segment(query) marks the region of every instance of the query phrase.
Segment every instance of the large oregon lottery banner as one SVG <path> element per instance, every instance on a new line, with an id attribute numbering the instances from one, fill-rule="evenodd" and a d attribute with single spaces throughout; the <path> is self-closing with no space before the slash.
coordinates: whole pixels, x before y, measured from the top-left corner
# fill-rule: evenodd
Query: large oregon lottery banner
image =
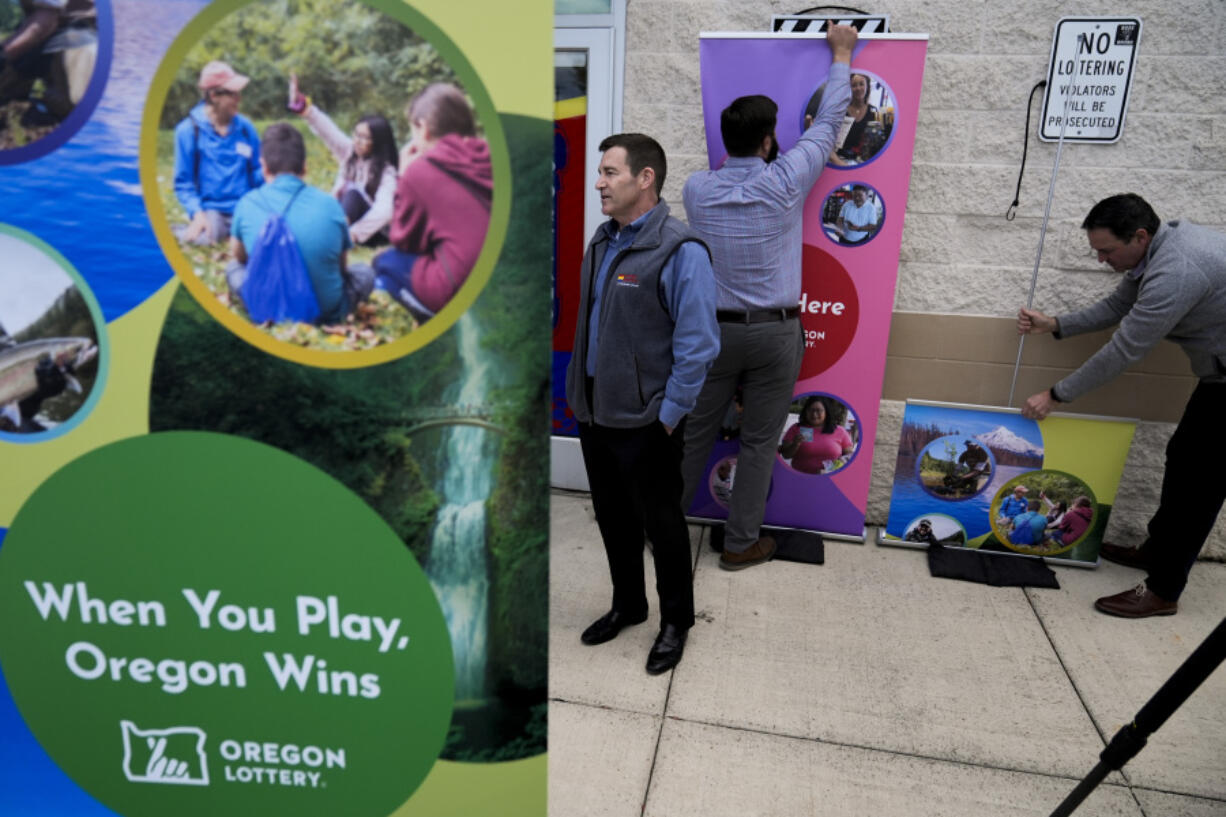
<path id="1" fill-rule="evenodd" d="M 7 815 L 544 815 L 545 785 L 547 598 L 547 559 L 551 116 L 550 7 L 436 0 L 0 0 L 0 197 L 0 767 L 0 813 Z"/>

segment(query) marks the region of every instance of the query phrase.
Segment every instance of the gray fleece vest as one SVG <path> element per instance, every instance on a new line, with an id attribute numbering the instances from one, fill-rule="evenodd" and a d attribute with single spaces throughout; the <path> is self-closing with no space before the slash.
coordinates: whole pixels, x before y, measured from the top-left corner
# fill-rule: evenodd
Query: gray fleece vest
<path id="1" fill-rule="evenodd" d="M 652 211 L 630 246 L 622 250 L 613 260 L 602 291 L 599 320 L 599 335 L 592 400 L 589 406 L 585 387 L 592 291 L 610 241 L 603 227 L 596 233 L 585 254 L 581 271 L 580 305 L 575 336 L 575 348 L 567 370 L 566 397 L 577 421 L 621 428 L 644 427 L 657 419 L 673 364 L 672 345 L 674 322 L 667 309 L 660 275 L 666 263 L 681 244 L 691 240 L 701 244 L 685 224 L 670 216 L 668 206 L 661 201 Z"/>

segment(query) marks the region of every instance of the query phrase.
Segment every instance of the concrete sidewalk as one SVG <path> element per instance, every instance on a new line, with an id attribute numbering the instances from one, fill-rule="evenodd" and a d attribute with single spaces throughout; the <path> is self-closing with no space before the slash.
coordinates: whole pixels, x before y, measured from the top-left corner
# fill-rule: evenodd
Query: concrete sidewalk
<path id="1" fill-rule="evenodd" d="M 843 817 L 1048 815 L 1098 761 L 1098 753 L 1226 614 L 1226 564 L 1198 563 L 1176 616 L 1129 621 L 1094 612 L 1092 600 L 1140 581 L 1141 572 L 1105 562 L 1096 570 L 1056 567 L 1061 590 L 998 588 L 929 577 L 924 552 L 828 541 L 825 566 L 775 562 L 736 573 L 720 570 L 703 528 L 693 527 L 697 621 L 678 669 L 654 678 L 643 667 L 659 625 L 654 601 L 648 623 L 625 630 L 612 643 L 586 648 L 578 634 L 610 606 L 608 568 L 587 494 L 553 493 L 551 579 L 549 800 L 551 817 Z M 1226 668 L 1219 668 L 1121 773 L 1115 773 L 1075 812 L 1080 817 L 1226 816 Z M 648 556 L 648 587 L 655 586 Z"/>

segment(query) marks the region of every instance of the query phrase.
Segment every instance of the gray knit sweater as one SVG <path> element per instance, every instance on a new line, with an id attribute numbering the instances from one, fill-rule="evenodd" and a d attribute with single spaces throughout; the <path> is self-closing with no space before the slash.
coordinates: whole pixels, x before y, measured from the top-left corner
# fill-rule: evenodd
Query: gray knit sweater
<path id="1" fill-rule="evenodd" d="M 1055 392 L 1062 401 L 1071 401 L 1122 373 L 1127 367 L 1141 360 L 1164 337 L 1180 345 L 1188 356 L 1194 373 L 1203 381 L 1226 382 L 1226 235 L 1207 228 L 1176 220 L 1160 226 L 1147 251 L 1144 264 L 1126 274 L 1112 294 L 1089 307 L 1059 317 L 1059 338 L 1119 325 L 1110 340 L 1081 367 L 1055 385 Z"/>

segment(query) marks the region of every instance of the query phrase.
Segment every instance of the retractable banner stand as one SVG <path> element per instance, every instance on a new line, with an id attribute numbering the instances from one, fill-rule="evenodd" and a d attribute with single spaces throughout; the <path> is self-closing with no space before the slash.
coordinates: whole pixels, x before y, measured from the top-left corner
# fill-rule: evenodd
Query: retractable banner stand
<path id="1" fill-rule="evenodd" d="M 1055 414 L 1040 421 L 1025 418 L 1015 409 L 908 401 L 904 415 L 887 526 L 879 536 L 879 543 L 925 548 L 934 542 L 984 551 L 1045 557 L 1050 562 L 1095 567 L 1135 428 L 1134 420 Z"/>
<path id="2" fill-rule="evenodd" d="M 548 562 L 548 435 L 540 413 L 549 378 L 550 9 L 479 0 L 98 0 L 64 5 L 44 58 L 6 62 L 0 111 L 0 592 L 0 814 L 147 817 L 170 815 L 544 815 L 547 598 Z M 253 288 L 285 293 L 305 281 L 306 301 L 256 321 Z M 18 3 L 0 2 L 0 36 L 28 24 Z"/>
<path id="3" fill-rule="evenodd" d="M 890 34 L 860 39 L 852 57 L 852 92 L 866 100 L 868 108 L 861 118 L 846 117 L 828 163 L 806 202 L 804 212 L 803 282 L 800 306 L 806 349 L 788 420 L 780 431 L 780 443 L 800 438 L 801 445 L 792 459 L 777 456 L 765 517 L 766 524 L 806 529 L 862 539 L 882 384 L 927 41 L 926 35 Z M 779 104 L 777 134 L 781 152 L 794 146 L 825 85 L 831 61 L 825 39 L 806 34 L 702 34 L 700 50 L 704 118 L 710 167 L 719 168 L 726 158 L 719 127 L 720 112 L 738 96 L 763 93 Z M 729 494 L 736 480 L 736 405 L 730 406 L 725 439 L 718 443 L 689 515 L 725 519 Z M 809 424 L 817 404 L 835 419 L 833 435 Z M 830 436 L 833 446 L 813 437 Z M 853 231 L 850 224 L 874 227 Z"/>

